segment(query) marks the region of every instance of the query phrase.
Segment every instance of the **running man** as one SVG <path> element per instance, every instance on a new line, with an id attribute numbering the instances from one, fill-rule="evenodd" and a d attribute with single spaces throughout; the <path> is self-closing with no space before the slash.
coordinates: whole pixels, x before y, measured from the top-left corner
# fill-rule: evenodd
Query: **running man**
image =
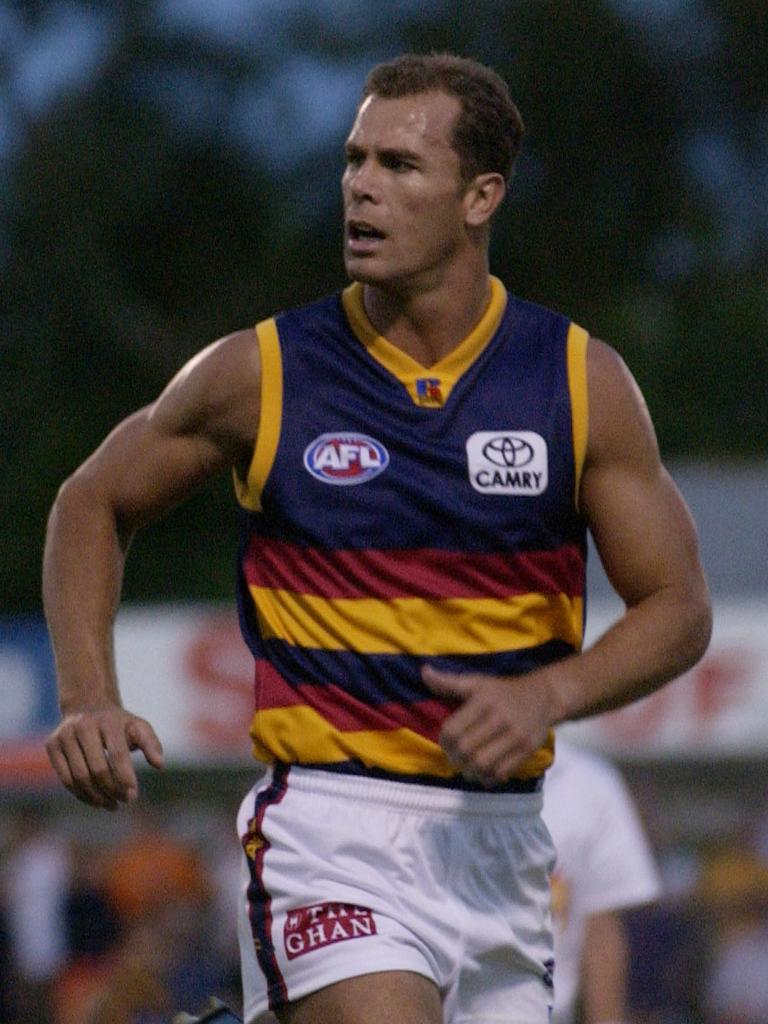
<path id="1" fill-rule="evenodd" d="M 110 638 L 132 535 L 212 474 L 230 468 L 243 514 L 239 595 L 242 628 L 255 659 L 254 754 L 268 769 L 244 801 L 239 822 L 245 857 L 241 922 L 245 1020 L 251 1024 L 271 1009 L 283 1024 L 486 1024 L 547 1024 L 553 999 L 548 879 L 554 852 L 540 815 L 543 775 L 554 758 L 554 725 L 633 702 L 689 668 L 705 651 L 710 633 L 710 605 L 690 513 L 661 463 L 652 425 L 637 387 L 616 352 L 565 317 L 517 298 L 489 270 L 490 226 L 507 190 L 524 129 L 504 81 L 480 63 L 447 55 L 407 55 L 372 69 L 348 138 L 343 178 L 345 270 L 353 283 L 340 293 L 220 339 L 187 364 L 155 402 L 123 421 L 62 487 L 50 517 L 44 572 L 45 605 L 57 659 L 62 721 L 48 741 L 49 756 L 64 785 L 87 804 L 112 809 L 138 796 L 131 748 L 160 768 L 162 748 L 151 724 L 121 705 Z M 582 651 L 587 529 L 627 612 L 589 650 Z"/>

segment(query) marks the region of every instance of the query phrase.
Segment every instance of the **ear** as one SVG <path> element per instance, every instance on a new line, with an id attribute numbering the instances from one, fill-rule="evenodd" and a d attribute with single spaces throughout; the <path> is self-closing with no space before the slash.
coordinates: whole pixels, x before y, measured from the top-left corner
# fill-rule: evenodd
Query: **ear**
<path id="1" fill-rule="evenodd" d="M 488 223 L 505 196 L 506 190 L 506 184 L 502 175 L 497 172 L 486 172 L 476 176 L 468 185 L 465 194 L 465 221 L 468 227 L 480 227 Z"/>

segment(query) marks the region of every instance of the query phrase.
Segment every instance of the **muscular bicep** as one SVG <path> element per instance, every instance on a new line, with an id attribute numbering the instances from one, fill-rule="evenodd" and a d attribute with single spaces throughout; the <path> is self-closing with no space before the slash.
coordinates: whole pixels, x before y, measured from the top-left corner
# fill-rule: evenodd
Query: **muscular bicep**
<path id="1" fill-rule="evenodd" d="M 117 426 L 77 472 L 72 482 L 86 489 L 112 510 L 121 535 L 127 538 L 139 527 L 153 520 L 182 500 L 194 487 L 223 468 L 246 460 L 254 442 L 258 413 L 259 372 L 257 351 L 252 332 L 243 332 L 215 343 L 184 367 L 154 403 L 133 414 Z"/>
<path id="2" fill-rule="evenodd" d="M 95 500 L 100 500 L 112 510 L 121 533 L 128 536 L 178 503 L 193 487 L 216 469 L 219 454 L 198 436 L 163 432 L 152 421 L 153 405 L 135 413 L 120 424 L 75 474 L 73 482 L 91 490 Z"/>
<path id="3" fill-rule="evenodd" d="M 608 346 L 591 339 L 588 358 L 589 414 L 589 442 L 580 492 L 580 505 L 586 517 L 605 571 L 620 596 L 630 606 L 666 587 L 698 585 L 701 578 L 697 539 L 691 516 L 676 486 L 661 463 L 653 427 L 640 391 L 621 360 Z"/>

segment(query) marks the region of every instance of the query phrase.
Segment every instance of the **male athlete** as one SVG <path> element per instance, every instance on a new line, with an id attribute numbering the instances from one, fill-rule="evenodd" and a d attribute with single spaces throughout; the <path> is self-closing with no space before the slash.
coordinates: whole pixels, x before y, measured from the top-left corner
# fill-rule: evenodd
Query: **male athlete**
<path id="1" fill-rule="evenodd" d="M 127 546 L 134 533 L 215 471 L 231 466 L 243 515 L 239 598 L 243 633 L 255 656 L 254 754 L 269 768 L 242 805 L 239 824 L 245 854 L 241 930 L 246 1022 L 273 1010 L 282 1024 L 546 1024 L 553 999 L 548 875 L 554 851 L 540 816 L 543 774 L 553 758 L 553 725 L 634 701 L 683 671 L 703 654 L 710 633 L 710 607 L 691 517 L 660 461 L 652 427 L 637 388 L 615 352 L 564 317 L 517 299 L 488 270 L 489 227 L 505 193 L 522 135 L 522 122 L 503 82 L 489 68 L 449 56 L 406 56 L 372 70 L 347 143 L 343 182 L 345 267 L 353 283 L 344 292 L 219 340 L 187 364 L 154 403 L 125 420 L 63 486 L 51 514 L 45 561 L 44 597 L 56 654 L 63 717 L 47 748 L 64 785 L 88 804 L 113 809 L 138 794 L 129 750 L 139 748 L 153 767 L 162 765 L 161 745 L 150 724 L 120 705 L 110 638 Z M 590 650 L 581 654 L 587 528 L 628 611 Z"/>

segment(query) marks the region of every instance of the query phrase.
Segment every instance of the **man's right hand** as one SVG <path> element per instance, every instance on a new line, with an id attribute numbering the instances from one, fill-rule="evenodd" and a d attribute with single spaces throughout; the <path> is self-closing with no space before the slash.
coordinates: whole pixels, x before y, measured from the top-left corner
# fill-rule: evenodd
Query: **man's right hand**
<path id="1" fill-rule="evenodd" d="M 147 762 L 156 769 L 162 769 L 164 764 L 162 746 L 152 726 L 145 720 L 115 704 L 104 707 L 68 713 L 47 740 L 46 747 L 51 764 L 65 787 L 84 803 L 114 811 L 122 803 L 132 802 L 138 795 L 138 780 L 131 756 L 132 750 L 141 750 Z"/>

